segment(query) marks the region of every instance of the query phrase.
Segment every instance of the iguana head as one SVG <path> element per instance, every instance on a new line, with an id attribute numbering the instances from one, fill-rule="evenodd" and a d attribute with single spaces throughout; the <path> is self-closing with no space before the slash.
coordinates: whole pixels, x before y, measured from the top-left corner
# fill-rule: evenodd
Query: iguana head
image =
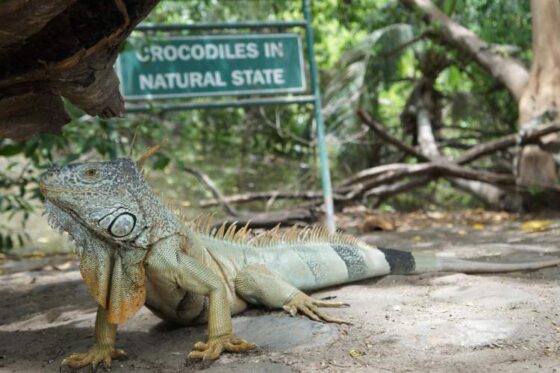
<path id="1" fill-rule="evenodd" d="M 118 324 L 127 320 L 144 304 L 145 298 L 144 280 L 145 276 L 143 263 L 151 244 L 176 232 L 177 223 L 174 217 L 155 196 L 143 177 L 136 163 L 129 159 L 119 159 L 111 161 L 101 162 L 77 163 L 61 167 L 53 167 L 43 174 L 40 180 L 40 188 L 46 200 L 45 207 L 49 223 L 54 228 L 67 232 L 79 248 L 81 274 L 97 302 L 108 310 L 108 318 L 111 323 Z"/>
<path id="2" fill-rule="evenodd" d="M 47 201 L 51 203 L 75 220 L 74 224 L 79 223 L 98 235 L 117 244 L 139 247 L 146 247 L 148 240 L 147 232 L 149 228 L 144 210 L 141 205 L 142 201 L 154 198 L 149 187 L 144 180 L 135 163 L 129 159 L 118 159 L 113 161 L 101 162 L 77 163 L 61 167 L 53 167 L 43 174 L 40 180 L 40 189 Z M 64 226 L 58 226 L 64 230 L 71 233 L 71 228 Z M 47 204 L 47 212 L 52 213 L 52 207 Z"/>

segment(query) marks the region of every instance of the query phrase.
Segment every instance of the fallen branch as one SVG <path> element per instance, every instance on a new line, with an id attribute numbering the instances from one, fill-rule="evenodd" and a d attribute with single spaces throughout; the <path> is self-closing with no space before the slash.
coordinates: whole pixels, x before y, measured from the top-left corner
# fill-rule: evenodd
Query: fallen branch
<path id="1" fill-rule="evenodd" d="M 494 140 L 481 144 L 472 147 L 457 158 L 452 162 L 462 165 L 469 163 L 484 156 L 518 145 L 523 145 L 539 143 L 540 138 L 551 133 L 560 132 L 560 123 L 554 123 L 544 127 L 530 131 L 524 134 L 523 138 L 519 139 L 519 135 L 515 134 L 506 135 Z M 377 134 L 381 138 L 404 152 L 413 156 L 419 160 L 424 161 L 430 161 L 430 158 L 414 148 L 389 134 L 381 124 L 371 118 L 368 113 L 361 109 L 357 113 L 362 122 Z"/>
<path id="2" fill-rule="evenodd" d="M 365 198 L 369 198 L 374 197 L 379 199 L 376 205 L 378 205 L 385 199 L 397 194 L 407 192 L 427 184 L 434 180 L 434 179 L 429 176 L 421 176 L 413 179 L 399 182 L 389 185 L 380 186 L 369 190 L 362 196 Z"/>
<path id="3" fill-rule="evenodd" d="M 214 226 L 218 227 L 225 223 L 227 225 L 236 224 L 240 226 L 248 225 L 251 228 L 272 228 L 279 224 L 282 226 L 289 226 L 300 223 L 308 224 L 317 221 L 319 217 L 319 212 L 316 205 L 310 205 L 309 208 L 300 208 L 289 210 L 274 211 L 270 212 L 254 214 L 233 219 L 229 219 L 221 221 Z"/>
<path id="4" fill-rule="evenodd" d="M 199 181 L 203 185 L 210 190 L 214 197 L 229 215 L 234 216 L 234 217 L 239 216 L 239 213 L 231 206 L 218 188 L 209 176 L 201 171 L 187 166 L 183 166 L 183 170 L 195 176 Z"/>
<path id="5" fill-rule="evenodd" d="M 477 145 L 466 151 L 454 161 L 460 164 L 465 164 L 473 161 L 483 156 L 517 145 L 524 145 L 534 143 L 538 143 L 540 138 L 548 134 L 560 131 L 560 123 L 554 123 L 545 127 L 533 130 L 526 133 L 519 142 L 519 135 L 515 134 L 507 135 L 495 140 L 483 144 Z"/>
<path id="6" fill-rule="evenodd" d="M 429 156 L 389 134 L 382 125 L 374 120 L 363 110 L 359 110 L 358 115 L 363 123 L 386 141 L 406 153 L 423 162 L 418 164 L 396 163 L 374 167 L 360 171 L 335 186 L 333 197 L 338 205 L 345 204 L 365 198 L 377 198 L 379 203 L 388 197 L 420 187 L 440 177 L 449 178 L 452 183 L 461 189 L 476 194 L 482 194 L 488 197 L 489 193 L 499 191 L 503 188 L 510 191 L 514 186 L 519 190 L 526 190 L 525 187 L 517 185 L 514 175 L 467 168 L 463 165 L 481 157 L 514 145 L 538 142 L 540 137 L 560 130 L 560 122 L 527 133 L 519 141 L 517 135 L 508 135 L 493 141 L 475 146 L 456 159 L 444 158 L 434 146 L 435 143 L 428 114 L 424 113 L 423 118 L 424 132 L 423 147 L 432 151 Z M 270 227 L 277 223 L 290 224 L 296 221 L 302 222 L 314 220 L 318 205 L 323 197 L 321 191 L 311 191 L 295 192 L 278 190 L 240 194 L 224 197 L 210 180 L 199 175 L 199 178 L 213 192 L 215 199 L 200 201 L 201 208 L 221 205 L 235 212 L 229 204 L 239 204 L 257 201 L 275 201 L 280 199 L 303 200 L 313 201 L 307 208 L 292 210 L 282 210 L 242 217 L 236 211 L 236 222 L 245 223 L 251 220 L 251 225 L 257 227 Z M 495 207 L 501 192 L 489 194 L 493 197 L 484 201 Z M 543 189 L 556 191 L 560 189 L 557 185 L 539 185 Z"/>
<path id="7" fill-rule="evenodd" d="M 430 158 L 425 155 L 411 146 L 405 143 L 389 134 L 381 124 L 372 119 L 366 111 L 361 109 L 356 112 L 358 116 L 362 122 L 375 132 L 379 137 L 393 145 L 404 152 L 414 156 L 419 160 L 424 161 L 430 161 Z"/>
<path id="8" fill-rule="evenodd" d="M 450 163 L 432 163 L 412 164 L 395 164 L 376 167 L 362 171 L 359 180 L 347 186 L 353 187 L 347 195 L 347 199 L 351 199 L 368 194 L 368 191 L 379 186 L 392 183 L 404 178 L 408 177 L 428 175 L 432 178 L 443 177 L 456 177 L 464 179 L 484 182 L 496 185 L 515 185 L 515 176 L 508 174 L 501 174 L 480 170 L 476 170 L 460 166 Z M 389 165 L 392 169 L 381 174 L 375 169 L 382 168 L 387 169 Z M 374 175 L 376 176 L 370 177 L 363 175 Z"/>
<path id="9" fill-rule="evenodd" d="M 203 200 L 199 204 L 200 207 L 210 207 L 219 205 L 224 202 L 230 204 L 240 204 L 258 201 L 267 201 L 273 199 L 287 199 L 310 200 L 315 200 L 323 198 L 323 193 L 319 191 L 291 192 L 274 190 L 272 191 L 246 193 L 227 196 L 222 198 L 222 200 L 218 199 Z"/>
<path id="10" fill-rule="evenodd" d="M 414 164 L 398 163 L 392 163 L 392 164 L 377 166 L 360 171 L 355 174 L 349 178 L 344 180 L 340 185 L 343 189 L 345 187 L 350 187 L 366 180 L 370 180 L 379 177 L 387 177 L 385 176 L 401 172 L 404 170 L 409 170 L 411 174 L 414 173 L 414 168 L 420 166 L 421 169 L 423 164 L 412 165 Z M 337 192 L 341 188 L 336 188 Z"/>

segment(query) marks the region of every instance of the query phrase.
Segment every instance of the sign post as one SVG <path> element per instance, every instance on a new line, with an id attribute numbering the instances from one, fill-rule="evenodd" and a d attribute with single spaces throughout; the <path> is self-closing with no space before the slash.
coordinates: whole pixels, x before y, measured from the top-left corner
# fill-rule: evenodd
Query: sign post
<path id="1" fill-rule="evenodd" d="M 306 90 L 302 45 L 298 35 L 291 33 L 268 33 L 264 34 L 241 34 L 186 36 L 160 38 L 156 37 L 129 40 L 132 46 L 121 53 L 117 62 L 117 70 L 120 76 L 122 94 L 130 102 L 137 102 L 127 106 L 127 112 L 140 112 L 154 109 L 150 105 L 138 104 L 138 100 L 146 100 L 212 96 L 229 96 L 262 94 L 301 93 Z M 318 77 L 314 53 L 310 0 L 302 0 L 303 21 L 247 22 L 216 24 L 168 25 L 141 25 L 135 29 L 143 32 L 193 30 L 287 28 L 301 27 L 305 28 L 310 78 L 312 94 L 274 97 L 243 98 L 239 100 L 158 104 L 155 109 L 161 111 L 291 104 L 313 104 L 319 150 L 321 178 L 324 198 L 327 227 L 332 233 L 335 229 L 333 200 Z"/>
<path id="2" fill-rule="evenodd" d="M 310 4 L 310 0 L 303 0 L 303 12 L 306 23 L 306 35 L 308 52 L 312 91 L 315 100 L 314 105 L 314 111 L 317 128 L 317 132 L 320 160 L 321 176 L 326 215 L 327 219 L 327 226 L 330 232 L 335 232 L 334 210 L 328 154 L 326 146 L 324 125 L 322 113 L 322 105 L 319 85 L 319 81 L 315 59 L 314 49 L 312 24 L 311 20 Z"/>

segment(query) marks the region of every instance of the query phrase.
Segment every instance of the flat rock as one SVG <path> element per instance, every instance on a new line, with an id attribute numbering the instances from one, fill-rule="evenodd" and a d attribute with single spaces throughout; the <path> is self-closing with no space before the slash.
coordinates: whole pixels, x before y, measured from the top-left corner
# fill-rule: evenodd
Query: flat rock
<path id="1" fill-rule="evenodd" d="M 289 373 L 294 372 L 291 368 L 287 366 L 282 364 L 272 363 L 238 363 L 234 365 L 230 364 L 214 364 L 208 369 L 203 370 L 204 372 L 213 373 L 244 373 L 248 372 L 255 373 Z"/>
<path id="2" fill-rule="evenodd" d="M 280 352 L 289 350 L 314 348 L 332 343 L 337 337 L 338 333 L 337 328 L 331 325 L 308 320 L 298 317 L 267 315 L 258 317 L 240 317 L 234 318 L 234 329 L 240 337 L 255 343 L 261 348 Z"/>

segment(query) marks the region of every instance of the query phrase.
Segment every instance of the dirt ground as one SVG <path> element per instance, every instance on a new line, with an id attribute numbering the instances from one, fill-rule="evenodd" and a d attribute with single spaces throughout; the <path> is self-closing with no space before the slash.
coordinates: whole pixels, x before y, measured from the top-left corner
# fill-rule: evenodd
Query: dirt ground
<path id="1" fill-rule="evenodd" d="M 553 372 L 560 371 L 560 269 L 556 267 L 527 273 L 471 275 L 449 273 L 386 277 L 357 283 L 316 293 L 317 297 L 332 297 L 352 304 L 349 308 L 329 310 L 333 315 L 353 322 L 353 326 L 321 324 L 299 317 L 292 318 L 279 311 L 250 310 L 234 318 L 234 329 L 237 335 L 258 343 L 258 349 L 248 354 L 226 354 L 214 363 L 186 362 L 186 355 L 195 341 L 204 339 L 205 327 L 177 328 L 162 322 L 145 309 L 119 330 L 117 345 L 128 352 L 129 360 L 114 362 L 114 372 L 181 372 L 205 370 L 209 372 L 464 372 Z M 6 258 L 0 264 L 0 372 L 56 372 L 64 356 L 74 351 L 85 351 L 92 343 L 95 306 L 80 277 L 75 260 L 68 256 L 60 255 L 21 260 Z M 446 256 L 504 261 L 527 260 L 559 255 L 560 219 L 548 222 L 545 232 L 529 233 L 521 231 L 519 222 L 506 221 L 489 225 L 467 223 L 427 224 L 391 232 L 378 232 L 362 235 L 367 241 L 384 247 L 401 248 Z"/>

